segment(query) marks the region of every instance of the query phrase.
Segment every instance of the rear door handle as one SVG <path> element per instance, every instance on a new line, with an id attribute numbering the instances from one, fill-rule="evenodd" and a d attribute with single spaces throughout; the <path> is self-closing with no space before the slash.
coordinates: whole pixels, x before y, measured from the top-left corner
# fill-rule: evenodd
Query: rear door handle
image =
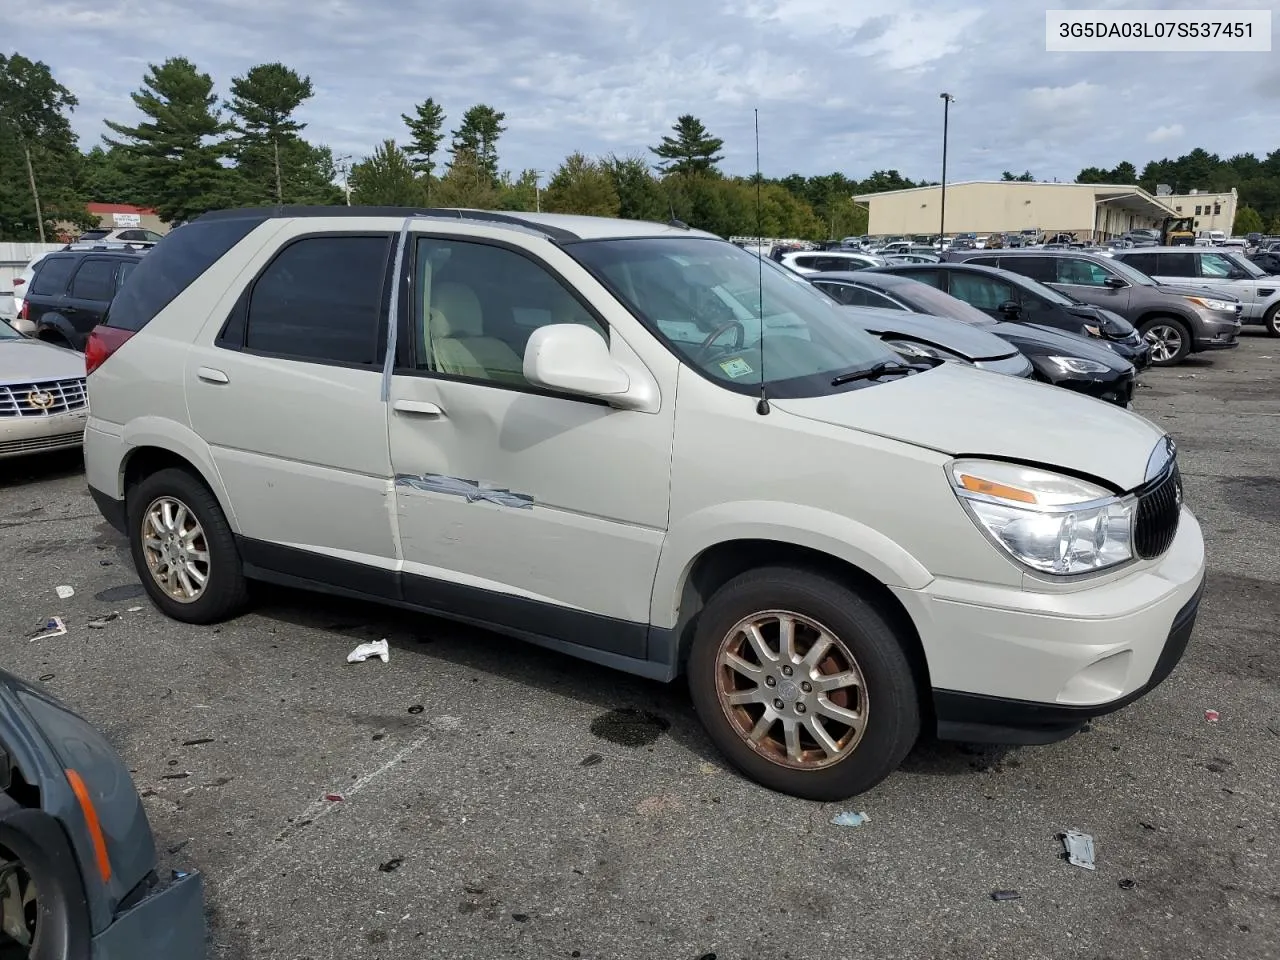
<path id="1" fill-rule="evenodd" d="M 444 409 L 433 402 L 402 399 L 394 401 L 393 409 L 400 413 L 429 417 L 444 417 Z"/>
<path id="2" fill-rule="evenodd" d="M 224 384 L 229 383 L 229 376 L 223 371 L 208 367 L 202 366 L 197 369 L 197 378 L 210 383 Z"/>

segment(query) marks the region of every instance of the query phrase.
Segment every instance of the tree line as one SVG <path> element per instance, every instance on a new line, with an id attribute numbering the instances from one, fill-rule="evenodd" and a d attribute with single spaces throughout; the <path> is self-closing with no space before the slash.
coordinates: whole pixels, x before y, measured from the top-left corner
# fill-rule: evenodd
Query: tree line
<path id="1" fill-rule="evenodd" d="M 219 97 L 212 76 L 181 56 L 150 65 L 132 99 L 143 119 L 133 125 L 107 119 L 104 140 L 83 152 L 69 122 L 77 97 L 58 81 L 48 65 L 16 54 L 0 57 L 0 241 L 52 238 L 57 223 L 92 224 L 86 201 L 125 203 L 153 208 L 167 222 L 182 222 L 216 208 L 270 204 L 440 206 L 519 211 L 537 210 L 655 220 L 676 219 L 723 236 L 760 235 L 822 240 L 867 232 L 867 210 L 852 203 L 852 195 L 927 185 L 890 168 L 858 180 L 842 173 L 774 178 L 732 176 L 721 169 L 723 143 L 695 115 L 681 115 L 658 144 L 623 155 L 569 154 L 553 172 L 503 170 L 498 146 L 508 126 L 505 113 L 486 103 L 471 104 L 451 125 L 444 106 L 429 96 L 400 117 L 405 127 L 355 163 L 306 138 L 296 111 L 315 94 L 311 79 L 282 63 L 259 64 L 230 80 L 228 98 Z M 1209 190 L 1236 184 L 1244 206 L 1280 233 L 1280 149 L 1261 161 L 1246 154 L 1225 161 L 1198 149 L 1184 158 L 1149 162 L 1140 179 L 1130 163 L 1109 171 L 1089 167 L 1076 182 L 1138 182 L 1153 192 L 1156 181 Z M 1031 173 L 1004 172 L 1004 180 L 1033 181 Z"/>

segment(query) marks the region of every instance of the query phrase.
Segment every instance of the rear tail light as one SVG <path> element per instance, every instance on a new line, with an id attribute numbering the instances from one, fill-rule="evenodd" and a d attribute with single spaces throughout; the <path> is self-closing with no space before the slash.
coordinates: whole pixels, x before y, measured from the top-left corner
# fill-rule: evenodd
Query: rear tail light
<path id="1" fill-rule="evenodd" d="M 92 330 L 86 344 L 85 351 L 86 375 L 93 373 L 100 366 L 133 335 L 134 331 L 100 325 Z"/>
<path id="2" fill-rule="evenodd" d="M 26 281 L 20 277 L 13 280 L 13 285 L 15 289 L 20 286 L 24 285 Z"/>
<path id="3" fill-rule="evenodd" d="M 30 320 L 29 319 L 30 304 L 24 299 L 22 306 L 19 311 L 18 318 L 24 321 Z"/>

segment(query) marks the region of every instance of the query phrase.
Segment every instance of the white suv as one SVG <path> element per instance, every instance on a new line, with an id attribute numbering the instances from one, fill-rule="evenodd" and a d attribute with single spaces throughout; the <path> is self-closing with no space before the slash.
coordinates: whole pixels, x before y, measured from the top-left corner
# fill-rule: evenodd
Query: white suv
<path id="1" fill-rule="evenodd" d="M 1196 614 L 1205 567 L 1201 531 L 1185 507 L 1172 441 L 1148 421 L 1110 405 L 1039 384 L 930 361 L 907 365 L 811 285 L 721 239 L 684 227 L 578 216 L 333 208 L 210 213 L 167 238 L 140 265 L 87 345 L 91 417 L 85 440 L 88 483 L 104 515 L 127 536 L 151 600 L 177 620 L 207 624 L 243 609 L 247 577 L 392 603 L 502 630 L 544 646 L 666 682 L 686 672 L 696 709 L 715 743 L 747 775 L 776 789 L 811 798 L 841 798 L 867 789 L 898 766 L 926 723 L 943 737 L 1023 743 L 1055 741 L 1162 682 L 1184 652 Z"/>

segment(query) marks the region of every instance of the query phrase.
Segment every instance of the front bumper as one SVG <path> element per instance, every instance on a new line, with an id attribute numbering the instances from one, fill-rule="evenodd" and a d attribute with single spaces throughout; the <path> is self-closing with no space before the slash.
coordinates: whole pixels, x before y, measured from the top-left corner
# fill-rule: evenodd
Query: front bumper
<path id="1" fill-rule="evenodd" d="M 940 738 L 1021 743 L 1049 742 L 1069 735 L 1091 717 L 1109 713 L 1136 700 L 1165 679 L 1183 655 L 1192 630 L 1204 580 L 1205 563 L 1202 533 L 1193 515 L 1184 508 L 1175 540 L 1163 557 L 1143 569 L 1073 591 L 1039 589 L 1029 577 L 1023 590 L 959 581 L 936 580 L 923 590 L 893 589 L 917 626 L 928 661 Z"/>
<path id="2" fill-rule="evenodd" d="M 1238 346 L 1238 336 L 1243 323 L 1239 316 L 1229 319 L 1216 314 L 1201 313 L 1201 327 L 1193 333 L 1193 349 L 1198 352 L 1210 350 L 1231 349 Z"/>
<path id="3" fill-rule="evenodd" d="M 78 447 L 82 444 L 84 432 L 89 417 L 87 408 L 47 416 L 7 417 L 0 418 L 0 459 L 39 452 Z"/>
<path id="4" fill-rule="evenodd" d="M 160 887 L 135 905 L 117 914 L 112 923 L 92 941 L 91 960 L 167 960 L 171 958 L 198 960 L 206 956 L 203 883 L 201 873 L 192 872 L 175 879 L 166 886 Z"/>
<path id="5" fill-rule="evenodd" d="M 1134 390 L 1135 373 L 1125 373 L 1105 377 L 1075 376 L 1053 380 L 1053 385 L 1075 391 L 1124 407 L 1131 402 Z"/>

